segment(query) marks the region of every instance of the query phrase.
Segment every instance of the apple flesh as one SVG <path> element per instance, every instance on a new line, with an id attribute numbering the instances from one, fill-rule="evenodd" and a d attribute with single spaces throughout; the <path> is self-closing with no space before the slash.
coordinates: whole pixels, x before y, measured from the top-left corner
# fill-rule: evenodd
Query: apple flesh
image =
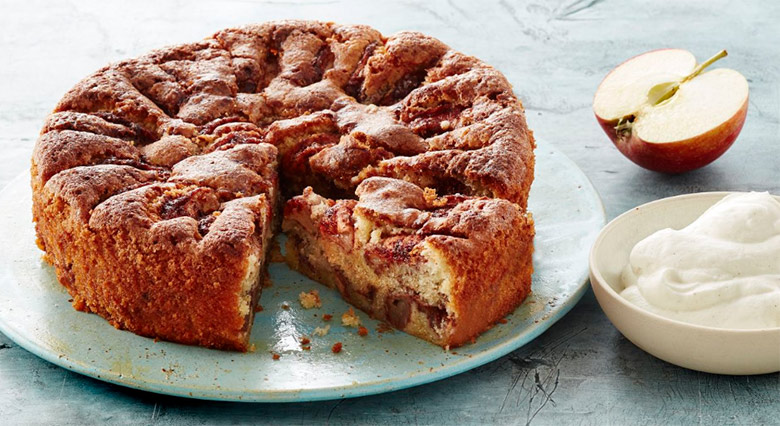
<path id="1" fill-rule="evenodd" d="M 681 49 L 663 49 L 650 52 L 631 58 L 610 72 L 599 85 L 593 101 L 593 110 L 600 125 L 621 153 L 642 167 L 659 172 L 680 173 L 703 167 L 721 156 L 733 143 L 742 129 L 747 113 L 749 91 L 746 79 L 736 71 L 724 68 L 703 72 L 711 63 L 726 55 L 725 51 L 697 66 L 695 57 L 689 52 Z"/>

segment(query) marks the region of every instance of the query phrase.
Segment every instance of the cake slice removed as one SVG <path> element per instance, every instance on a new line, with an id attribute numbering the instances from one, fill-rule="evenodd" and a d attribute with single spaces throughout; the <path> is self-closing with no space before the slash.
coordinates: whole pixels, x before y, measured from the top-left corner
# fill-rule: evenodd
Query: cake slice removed
<path id="1" fill-rule="evenodd" d="M 366 180 L 357 187 L 358 200 L 330 200 L 316 194 L 309 188 L 285 204 L 283 228 L 288 237 L 287 256 L 290 266 L 315 280 L 339 291 L 343 298 L 370 315 L 403 331 L 442 346 L 454 347 L 470 341 L 517 307 L 530 292 L 534 228 L 531 216 L 507 200 L 456 195 L 436 196 L 435 192 L 404 181 L 388 178 L 374 177 Z"/>

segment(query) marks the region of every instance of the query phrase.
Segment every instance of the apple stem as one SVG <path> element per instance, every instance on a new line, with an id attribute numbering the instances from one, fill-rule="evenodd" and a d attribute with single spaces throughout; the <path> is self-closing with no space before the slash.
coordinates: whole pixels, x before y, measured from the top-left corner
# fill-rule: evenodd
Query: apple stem
<path id="1" fill-rule="evenodd" d="M 679 81 L 662 82 L 652 87 L 648 92 L 647 98 L 650 105 L 658 105 L 674 96 L 679 89 L 680 85 L 696 77 L 705 69 L 728 54 L 727 50 L 723 49 L 712 57 L 697 65 L 692 72 Z M 621 134 L 630 133 L 635 115 L 632 113 L 619 119 L 615 127 L 616 133 Z"/>
<path id="2" fill-rule="evenodd" d="M 724 49 L 719 52 L 715 55 L 710 58 L 697 66 L 692 73 L 685 77 L 680 83 L 686 82 L 697 76 L 699 74 L 705 69 L 712 64 L 722 58 L 727 56 L 728 52 Z"/>
<path id="3" fill-rule="evenodd" d="M 651 88 L 648 94 L 648 100 L 653 105 L 657 105 L 665 101 L 675 95 L 678 90 L 680 85 L 698 76 L 702 71 L 715 62 L 728 55 L 727 51 L 724 49 L 719 52 L 707 60 L 696 66 L 693 71 L 678 82 L 674 81 L 670 82 L 661 83 Z"/>

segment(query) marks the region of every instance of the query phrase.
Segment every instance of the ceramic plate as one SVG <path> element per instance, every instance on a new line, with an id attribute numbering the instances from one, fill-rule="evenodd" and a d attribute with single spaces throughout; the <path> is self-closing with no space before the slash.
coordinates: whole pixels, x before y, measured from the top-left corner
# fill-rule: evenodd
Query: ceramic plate
<path id="1" fill-rule="evenodd" d="M 594 188 L 575 164 L 550 145 L 541 143 L 537 149 L 537 173 L 529 203 L 536 222 L 533 293 L 512 315 L 470 344 L 450 352 L 400 332 L 377 332 L 378 323 L 359 313 L 370 334 L 360 338 L 354 329 L 340 326 L 340 315 L 348 309 L 338 294 L 288 269 L 285 264 L 273 263 L 269 269 L 273 286 L 264 290 L 260 302 L 264 309 L 256 315 L 251 341 L 257 350 L 244 354 L 218 351 L 157 341 L 115 329 L 98 316 L 74 311 L 65 290 L 58 284 L 52 267 L 42 261 L 31 221 L 31 193 L 28 174 L 17 177 L 0 195 L 0 245 L 6 252 L 0 260 L 0 330 L 22 347 L 53 364 L 105 381 L 152 392 L 203 399 L 266 402 L 327 400 L 386 392 L 439 380 L 485 364 L 525 345 L 552 325 L 574 306 L 586 289 L 589 249 L 605 220 L 604 209 Z M 313 289 L 319 289 L 324 307 L 310 310 L 301 309 L 297 294 Z M 328 335 L 311 337 L 311 350 L 303 350 L 298 338 L 312 335 L 315 328 L 331 325 Z M 343 343 L 342 353 L 334 354 L 330 349 L 337 340 Z M 334 315 L 329 323 L 322 321 L 323 314 Z M 272 351 L 281 355 L 280 360 L 272 360 Z"/>

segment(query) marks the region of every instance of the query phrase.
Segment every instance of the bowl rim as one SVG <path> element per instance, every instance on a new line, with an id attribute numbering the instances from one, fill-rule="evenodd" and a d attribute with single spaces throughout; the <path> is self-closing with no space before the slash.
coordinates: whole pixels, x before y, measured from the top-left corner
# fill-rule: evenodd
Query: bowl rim
<path id="1" fill-rule="evenodd" d="M 641 308 L 625 299 L 610 285 L 596 266 L 596 253 L 606 236 L 620 224 L 628 220 L 641 209 L 650 207 L 665 203 L 697 198 L 715 197 L 719 196 L 718 201 L 728 195 L 740 193 L 747 193 L 752 191 L 711 191 L 691 193 L 667 197 L 651 201 L 632 208 L 617 216 L 602 228 L 591 247 L 588 259 L 591 279 L 591 287 L 599 286 L 602 290 L 624 308 L 630 310 L 635 314 L 647 316 L 666 325 L 676 327 L 685 327 L 707 333 L 719 333 L 731 335 L 760 335 L 768 333 L 780 333 L 780 327 L 748 329 L 741 329 L 723 328 L 700 325 L 669 318 L 663 316 Z M 772 196 L 780 201 L 780 195 L 773 194 L 766 191 L 753 191 L 757 192 L 767 192 Z"/>

